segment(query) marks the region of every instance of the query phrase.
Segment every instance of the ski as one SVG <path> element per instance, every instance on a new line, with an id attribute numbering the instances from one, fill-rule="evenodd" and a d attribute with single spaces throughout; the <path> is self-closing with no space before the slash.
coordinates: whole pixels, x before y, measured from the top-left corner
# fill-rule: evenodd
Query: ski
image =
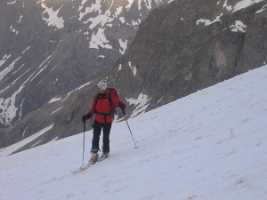
<path id="1" fill-rule="evenodd" d="M 90 163 L 89 163 L 85 165 L 80 167 L 80 168 L 71 172 L 74 174 L 78 174 L 88 169 L 91 165 Z"/>
<path id="2" fill-rule="evenodd" d="M 108 158 L 109 156 L 107 154 L 106 156 L 102 156 L 96 161 L 99 162 L 100 162 Z"/>
<path id="3" fill-rule="evenodd" d="M 101 162 L 107 159 L 109 157 L 103 157 L 101 158 L 100 158 L 95 162 L 94 163 L 88 162 L 86 165 L 82 166 L 78 169 L 72 172 L 73 174 L 77 174 L 81 173 L 85 171 L 92 166 L 98 164 L 96 163 Z"/>

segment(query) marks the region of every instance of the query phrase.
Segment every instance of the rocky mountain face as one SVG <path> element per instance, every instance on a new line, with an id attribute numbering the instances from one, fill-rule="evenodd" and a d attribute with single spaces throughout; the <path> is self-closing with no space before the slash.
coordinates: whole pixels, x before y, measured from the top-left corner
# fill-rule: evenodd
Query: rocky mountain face
<path id="1" fill-rule="evenodd" d="M 155 7 L 147 18 L 140 24 L 137 34 L 128 35 L 128 31 L 135 24 L 131 19 L 127 22 L 117 17 L 115 21 L 123 24 L 117 25 L 110 25 L 109 20 L 102 16 L 101 20 L 105 21 L 105 35 L 100 34 L 103 32 L 102 23 L 98 23 L 98 31 L 89 32 L 89 38 L 97 38 L 89 42 L 81 24 L 86 23 L 87 30 L 95 27 L 94 23 L 90 20 L 92 16 L 95 22 L 99 20 L 100 13 L 90 14 L 92 10 L 86 1 L 70 4 L 80 9 L 80 13 L 89 13 L 82 16 L 72 18 L 73 22 L 61 29 L 51 26 L 52 35 L 58 38 L 58 43 L 53 44 L 57 50 L 55 54 L 46 54 L 40 64 L 46 68 L 40 67 L 36 75 L 36 80 L 28 93 L 33 94 L 37 86 L 36 92 L 44 102 L 26 114 L 21 109 L 31 98 L 27 97 L 18 105 L 16 113 L 20 113 L 20 119 L 7 128 L 1 128 L 2 146 L 13 143 L 33 134 L 38 135 L 21 149 L 32 147 L 56 139 L 68 136 L 81 131 L 82 126 L 80 117 L 88 108 L 88 103 L 96 90 L 94 84 L 99 78 L 108 77 L 111 85 L 117 87 L 120 93 L 128 104 L 128 110 L 129 116 L 135 116 L 141 113 L 162 105 L 201 89 L 265 64 L 267 54 L 267 9 L 267 0 L 261 0 L 176 0 L 163 4 L 155 1 Z M 54 86 L 49 78 L 54 77 L 58 78 L 57 84 L 61 86 L 60 80 L 68 74 L 72 66 L 75 73 L 81 72 L 74 77 L 83 77 L 76 84 L 70 83 L 72 79 L 66 78 L 66 83 L 56 92 L 48 98 L 42 94 L 47 90 L 53 90 Z M 103 74 L 103 69 L 109 67 L 107 59 L 110 55 L 113 59 L 112 63 L 117 60 L 109 74 Z M 90 67 L 85 58 L 90 57 L 87 55 L 92 55 L 89 60 L 99 60 L 99 68 Z M 141 4 L 147 9 L 148 1 L 138 1 L 132 4 L 137 10 Z M 125 6 L 124 15 L 134 17 L 133 11 Z M 129 36 L 128 48 L 123 48 L 124 34 Z M 75 68 L 77 62 L 82 66 L 86 66 L 91 69 L 84 68 L 80 71 Z M 115 31 L 108 34 L 107 29 L 116 27 L 123 32 Z M 26 82 L 21 86 L 23 91 L 24 87 L 32 78 L 25 74 Z M 5 54 L 2 60 L 5 66 L 10 66 L 5 60 L 10 54 Z M 24 54 L 36 58 L 31 53 L 29 48 Z M 59 6 L 58 16 L 63 16 L 62 8 Z M 13 86 L 21 79 L 12 79 Z M 54 70 L 61 66 L 57 77 Z M 92 41 L 99 41 L 96 48 Z M 9 88 L 0 93 L 1 97 Z M 23 95 L 19 92 L 16 99 Z M 47 77 L 44 81 L 39 77 Z M 49 21 L 43 21 L 46 26 Z M 15 63 L 21 63 L 19 58 Z M 74 87 L 67 87 L 68 83 Z M 114 36 L 118 39 L 109 39 Z M 7 67 L 0 66 L 2 70 Z M 88 49 L 88 44 L 93 46 Z M 81 19 L 82 23 L 76 23 Z M 1 81 L 6 80 L 7 75 Z M 64 40 L 64 36 L 69 39 Z M 12 84 L 8 87 L 12 88 Z"/>
<path id="2" fill-rule="evenodd" d="M 12 143 L 34 133 L 43 125 L 39 125 L 35 128 L 30 128 L 25 124 L 22 129 L 16 129 L 17 125 L 28 119 L 43 106 L 50 104 L 61 99 L 73 90 L 88 82 L 92 82 L 104 72 L 110 70 L 118 58 L 125 53 L 127 47 L 133 39 L 141 21 L 145 19 L 151 9 L 169 2 L 164 0 L 38 0 L 2 0 L 0 4 L 0 122 L 0 147 Z M 38 120 L 37 124 L 42 124 Z M 37 115 L 43 116 L 43 113 Z"/>
<path id="3" fill-rule="evenodd" d="M 143 109 L 148 110 L 162 105 L 201 89 L 207 87 L 253 68 L 259 67 L 266 63 L 267 59 L 267 0 L 261 0 L 254 1 L 250 0 L 220 0 L 216 1 L 212 0 L 177 0 L 169 5 L 153 10 L 144 23 L 142 23 L 135 39 L 128 49 L 127 53 L 121 58 L 114 67 L 111 79 L 115 82 L 117 86 L 121 86 L 121 92 L 128 97 L 138 99 L 143 105 Z M 141 110 L 137 107 L 135 111 L 137 113 Z M 133 105 L 137 105 L 133 101 Z"/>

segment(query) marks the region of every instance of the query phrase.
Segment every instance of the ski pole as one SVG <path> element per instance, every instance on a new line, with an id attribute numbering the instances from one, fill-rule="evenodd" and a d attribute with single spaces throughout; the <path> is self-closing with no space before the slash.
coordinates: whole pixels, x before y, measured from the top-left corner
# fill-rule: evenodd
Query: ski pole
<path id="1" fill-rule="evenodd" d="M 131 129 L 129 125 L 128 120 L 125 120 L 126 123 L 130 133 L 132 141 L 133 141 L 134 147 L 134 148 L 138 148 L 137 145 L 137 143 L 134 137 Z"/>
<path id="2" fill-rule="evenodd" d="M 86 123 L 84 120 L 83 125 L 83 146 L 82 159 L 82 163 L 81 167 L 83 167 L 84 163 L 85 151 L 85 135 L 86 127 Z"/>

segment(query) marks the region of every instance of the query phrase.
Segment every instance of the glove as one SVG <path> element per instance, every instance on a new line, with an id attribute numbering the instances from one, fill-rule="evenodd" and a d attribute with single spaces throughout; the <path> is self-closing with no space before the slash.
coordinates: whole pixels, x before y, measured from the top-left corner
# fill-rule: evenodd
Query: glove
<path id="1" fill-rule="evenodd" d="M 82 121 L 85 122 L 86 122 L 86 120 L 91 118 L 92 116 L 92 114 L 91 113 L 87 113 L 87 114 L 82 116 Z"/>
<path id="2" fill-rule="evenodd" d="M 124 117 L 126 115 L 125 108 L 122 108 L 122 113 Z"/>
<path id="3" fill-rule="evenodd" d="M 122 103 L 120 107 L 123 115 L 124 117 L 126 114 L 125 110 L 126 106 L 123 104 Z"/>

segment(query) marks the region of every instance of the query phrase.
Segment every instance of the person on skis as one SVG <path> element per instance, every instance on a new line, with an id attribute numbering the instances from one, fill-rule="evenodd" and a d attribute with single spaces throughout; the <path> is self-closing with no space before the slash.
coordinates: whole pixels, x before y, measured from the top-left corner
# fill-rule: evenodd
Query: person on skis
<path id="1" fill-rule="evenodd" d="M 116 108 L 119 107 L 125 116 L 125 104 L 121 101 L 119 96 L 115 88 L 108 88 L 107 81 L 103 80 L 97 84 L 99 91 L 95 96 L 91 107 L 88 113 L 82 116 L 82 120 L 85 124 L 85 122 L 92 117 L 94 117 L 93 130 L 93 135 L 91 153 L 90 163 L 94 163 L 98 160 L 99 142 L 102 129 L 103 131 L 103 139 L 102 154 L 100 158 L 101 159 L 107 158 L 109 154 L 110 150 L 110 132 Z"/>

